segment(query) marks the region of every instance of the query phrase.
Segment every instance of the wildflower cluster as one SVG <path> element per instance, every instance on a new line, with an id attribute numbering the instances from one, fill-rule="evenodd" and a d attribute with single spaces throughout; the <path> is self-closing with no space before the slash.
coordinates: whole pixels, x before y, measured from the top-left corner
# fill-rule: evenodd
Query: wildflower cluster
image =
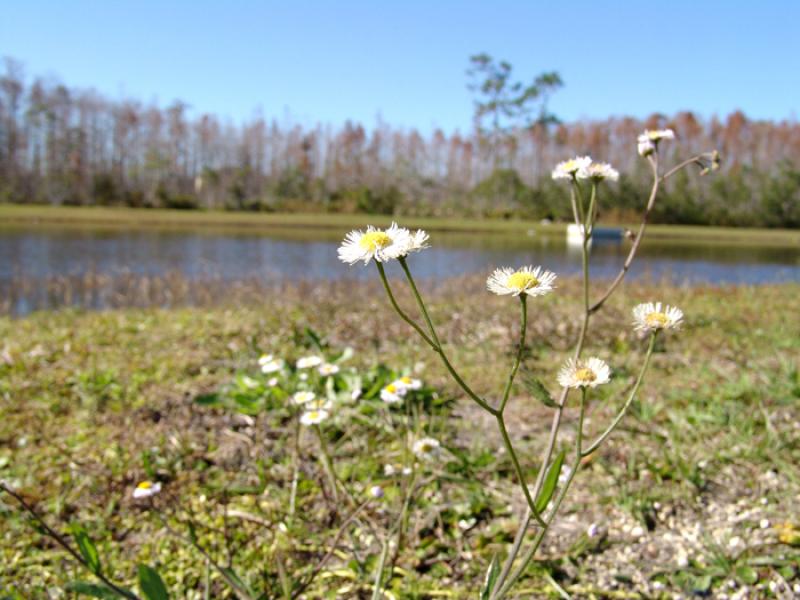
<path id="1" fill-rule="evenodd" d="M 642 303 L 632 308 L 634 330 L 649 335 L 649 342 L 640 372 L 629 394 L 606 429 L 588 447 L 583 443 L 585 407 L 589 391 L 611 381 L 612 371 L 608 364 L 599 357 L 582 358 L 591 317 L 604 303 L 624 278 L 640 244 L 661 181 L 688 165 L 694 164 L 707 168 L 708 155 L 700 155 L 682 163 L 663 176 L 659 174 L 657 155 L 660 141 L 675 139 L 671 129 L 644 131 L 637 139 L 637 152 L 648 159 L 653 171 L 653 187 L 638 234 L 634 238 L 629 255 L 619 275 L 595 303 L 590 302 L 589 273 L 589 245 L 600 207 L 599 185 L 619 180 L 619 173 L 610 164 L 594 161 L 590 156 L 577 156 L 556 165 L 552 172 L 553 179 L 569 181 L 574 219 L 583 237 L 582 247 L 584 308 L 580 335 L 573 355 L 566 360 L 556 378 L 562 391 L 555 400 L 537 378 L 530 385 L 533 394 L 555 410 L 549 439 L 536 480 L 531 491 L 505 423 L 505 411 L 516 376 L 522 362 L 526 335 L 528 298 L 538 298 L 555 291 L 556 274 L 540 266 L 502 267 L 496 269 L 487 277 L 486 288 L 495 295 L 517 297 L 522 308 L 519 347 L 503 392 L 498 401 L 492 401 L 476 393 L 459 374 L 449 359 L 406 261 L 409 254 L 427 247 L 428 235 L 422 231 L 412 232 L 393 223 L 387 231 L 369 227 L 366 232 L 356 231 L 347 234 L 339 250 L 339 259 L 350 264 L 374 260 L 391 304 L 401 318 L 413 328 L 441 359 L 445 367 L 468 397 L 494 417 L 528 506 L 515 543 L 501 572 L 487 575 L 487 583 L 480 596 L 495 600 L 505 597 L 534 554 L 551 523 L 583 459 L 597 449 L 616 428 L 637 394 L 650 362 L 657 335 L 663 331 L 680 328 L 684 316 L 680 309 L 657 302 Z M 569 393 L 573 388 L 580 391 L 575 447 L 575 463 L 565 467 L 563 452 L 554 458 L 553 454 Z M 390 260 L 399 261 L 424 322 L 424 327 L 399 306 L 381 264 Z M 390 404 L 400 402 L 410 387 L 407 382 L 396 380 L 381 389 L 381 399 Z M 417 457 L 434 456 L 440 448 L 436 440 L 421 437 L 414 442 L 412 450 Z M 533 545 L 514 570 L 524 536 L 532 522 L 540 530 Z M 550 506 L 557 485 L 560 491 Z"/>

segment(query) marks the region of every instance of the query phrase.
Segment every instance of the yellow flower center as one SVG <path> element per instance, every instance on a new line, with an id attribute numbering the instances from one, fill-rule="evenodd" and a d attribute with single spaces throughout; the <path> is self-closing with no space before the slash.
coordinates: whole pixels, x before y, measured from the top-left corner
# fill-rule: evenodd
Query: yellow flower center
<path id="1" fill-rule="evenodd" d="M 377 250 L 382 249 L 388 246 L 392 243 L 392 240 L 388 234 L 382 231 L 371 231 L 364 234 L 359 241 L 359 245 L 364 249 L 373 252 Z"/>
<path id="2" fill-rule="evenodd" d="M 645 320 L 648 326 L 656 328 L 663 328 L 668 324 L 669 320 L 668 316 L 662 312 L 653 312 L 646 315 Z"/>
<path id="3" fill-rule="evenodd" d="M 411 378 L 407 376 L 403 376 L 405 377 L 401 377 L 400 380 L 401 381 L 405 384 L 410 384 L 411 382 Z"/>
<path id="4" fill-rule="evenodd" d="M 145 490 L 152 488 L 153 484 L 149 481 L 142 481 L 144 482 L 140 482 L 137 486 L 137 488 Z"/>
<path id="5" fill-rule="evenodd" d="M 563 165 L 563 170 L 566 172 L 570 172 L 577 171 L 579 167 L 578 166 L 577 162 L 574 160 L 567 160 Z"/>
<path id="6" fill-rule="evenodd" d="M 313 420 L 317 420 L 319 416 L 319 412 L 317 411 L 312 411 L 308 413 L 309 419 L 313 421 Z"/>
<path id="7" fill-rule="evenodd" d="M 385 391 L 389 392 L 390 393 L 394 393 L 397 391 L 397 387 L 393 384 L 389 384 L 385 387 Z"/>
<path id="8" fill-rule="evenodd" d="M 539 284 L 539 280 L 531 274 L 527 272 L 520 271 L 513 274 L 507 279 L 507 286 L 516 290 L 524 290 L 529 289 Z"/>
<path id="9" fill-rule="evenodd" d="M 432 445 L 427 443 L 423 443 L 420 448 L 421 453 L 429 453 L 433 450 L 433 446 Z"/>
<path id="10" fill-rule="evenodd" d="M 590 383 L 596 380 L 597 376 L 592 369 L 584 367 L 577 370 L 575 374 L 575 378 L 582 383 Z"/>

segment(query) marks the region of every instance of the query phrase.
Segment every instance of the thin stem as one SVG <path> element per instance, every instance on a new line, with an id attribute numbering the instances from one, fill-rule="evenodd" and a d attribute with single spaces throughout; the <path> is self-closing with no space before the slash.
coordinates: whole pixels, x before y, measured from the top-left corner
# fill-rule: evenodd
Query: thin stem
<path id="1" fill-rule="evenodd" d="M 190 537 L 184 535 L 174 529 L 167 521 L 163 514 L 151 503 L 150 507 L 157 516 L 168 533 L 194 547 L 221 576 L 232 589 L 245 600 L 254 600 L 254 598 L 247 589 L 243 588 L 230 573 L 230 569 L 227 569 L 218 564 L 204 548 Z"/>
<path id="2" fill-rule="evenodd" d="M 440 356 L 445 366 L 450 374 L 466 394 L 482 408 L 493 415 L 497 415 L 497 410 L 491 407 L 486 401 L 481 398 L 472 390 L 455 370 L 446 355 L 442 347 L 426 307 L 418 290 L 405 260 L 405 258 L 400 258 L 399 261 L 405 273 L 420 310 L 425 318 L 434 340 L 433 348 Z"/>
<path id="3" fill-rule="evenodd" d="M 592 187 L 591 191 L 589 207 L 587 213 L 587 221 L 586 226 L 588 229 L 588 237 L 591 237 L 593 230 L 595 222 L 597 209 L 596 197 L 597 187 L 597 183 L 594 181 L 592 181 Z"/>
<path id="4" fill-rule="evenodd" d="M 630 267 L 635 257 L 644 235 L 648 221 L 649 216 L 653 208 L 660 184 L 665 178 L 659 178 L 658 173 L 658 154 L 655 153 L 648 156 L 648 160 L 651 166 L 653 174 L 653 182 L 651 190 L 638 232 L 637 232 L 625 261 L 620 271 L 601 297 L 600 299 L 591 306 L 590 311 L 592 313 L 596 312 L 602 306 L 621 283 Z M 693 161 L 685 161 L 684 167 Z"/>
<path id="5" fill-rule="evenodd" d="M 503 413 L 509 398 L 511 389 L 516 375 L 519 368 L 524 350 L 527 325 L 527 295 L 523 293 L 520 296 L 521 316 L 519 348 L 513 365 L 510 373 L 508 379 L 498 411 L 501 415 Z"/>
<path id="6" fill-rule="evenodd" d="M 533 518 L 542 526 L 546 526 L 544 522 L 536 509 L 534 497 L 532 496 L 525 480 L 523 472 L 506 427 L 504 419 L 502 414 L 497 414 L 496 419 L 503 439 L 504 445 L 511 458 L 518 480 L 519 484 L 524 494 Z"/>
<path id="7" fill-rule="evenodd" d="M 323 465 L 330 482 L 334 503 L 336 503 L 338 509 L 338 481 L 333 466 L 329 451 L 322 432 L 320 426 L 315 424 L 314 428 L 318 437 L 320 445 Z"/>
<path id="8" fill-rule="evenodd" d="M 0 480 L 0 490 L 8 494 L 37 522 L 44 532 L 66 551 L 83 567 L 90 572 L 109 588 L 122 597 L 128 598 L 132 600 L 138 600 L 138 596 L 132 592 L 119 587 L 106 577 L 101 571 L 92 569 L 86 561 L 78 552 L 74 550 L 65 537 L 50 527 L 46 522 L 31 505 L 27 503 L 25 499 L 15 491 Z"/>
<path id="9" fill-rule="evenodd" d="M 575 453 L 576 459 L 563 486 L 555 500 L 552 508 L 545 520 L 546 525 L 539 530 L 531 546 L 523 556 L 521 562 L 511 575 L 502 584 L 498 583 L 499 591 L 493 596 L 493 600 L 501 600 L 510 590 L 516 581 L 524 572 L 536 552 L 554 519 L 579 468 L 582 454 L 582 434 L 585 411 L 586 390 L 582 389 L 580 411 L 576 435 Z"/>
<path id="10" fill-rule="evenodd" d="M 373 593 L 372 600 L 379 600 L 382 595 L 383 583 L 383 574 L 388 553 L 389 547 L 389 539 L 387 538 L 384 543 L 380 557 L 378 566 L 376 570 L 376 574 Z"/>
<path id="11" fill-rule="evenodd" d="M 420 336 L 435 350 L 438 351 L 438 344 L 434 343 L 417 323 L 412 320 L 399 306 L 392 292 L 385 273 L 383 265 L 380 262 L 376 261 L 375 262 L 377 268 L 386 292 L 393 307 L 400 317 L 415 329 Z"/>
<path id="12" fill-rule="evenodd" d="M 570 185 L 570 197 L 573 214 L 576 226 L 580 227 L 581 223 L 577 207 L 575 191 L 574 186 Z"/>
<path id="13" fill-rule="evenodd" d="M 618 425 L 624 416 L 636 395 L 647 370 L 654 350 L 657 333 L 653 332 L 650 338 L 648 349 L 643 364 L 636 381 L 625 403 L 611 423 L 603 433 L 583 452 L 583 456 L 587 456 L 596 450 L 606 439 Z"/>

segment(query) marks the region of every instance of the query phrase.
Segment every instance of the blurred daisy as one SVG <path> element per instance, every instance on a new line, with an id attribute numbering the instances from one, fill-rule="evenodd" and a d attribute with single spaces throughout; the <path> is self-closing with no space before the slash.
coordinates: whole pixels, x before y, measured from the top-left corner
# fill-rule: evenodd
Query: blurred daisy
<path id="1" fill-rule="evenodd" d="M 541 296 L 553 290 L 553 282 L 556 278 L 555 274 L 540 267 L 525 266 L 517 270 L 507 267 L 495 270 L 487 280 L 487 289 L 498 295 L 509 295 L 518 296 L 523 293 L 532 296 Z"/>
<path id="2" fill-rule="evenodd" d="M 361 397 L 362 391 L 360 387 L 358 388 L 353 390 L 350 395 L 351 401 L 355 402 L 356 401 Z"/>
<path id="3" fill-rule="evenodd" d="M 408 376 L 404 376 L 392 382 L 394 386 L 407 390 L 418 390 L 422 388 L 422 384 L 421 380 L 412 378 Z"/>
<path id="4" fill-rule="evenodd" d="M 641 140 L 641 135 L 637 145 L 638 153 L 642 156 L 648 156 L 654 153 L 656 149 L 656 147 L 654 143 L 648 139 Z"/>
<path id="5" fill-rule="evenodd" d="M 162 487 L 160 482 L 142 481 L 137 485 L 132 494 L 133 498 L 138 499 L 151 497 L 157 494 L 161 491 Z"/>
<path id="6" fill-rule="evenodd" d="M 267 381 L 267 385 L 270 387 L 274 387 L 278 385 L 279 381 L 277 377 L 272 377 Z"/>
<path id="7" fill-rule="evenodd" d="M 440 452 L 440 444 L 438 440 L 428 437 L 422 438 L 415 441 L 412 447 L 412 451 L 417 457 L 425 459 L 430 459 Z"/>
<path id="8" fill-rule="evenodd" d="M 303 414 L 300 419 L 301 424 L 306 425 L 315 425 L 319 424 L 325 420 L 329 417 L 329 413 L 324 410 L 312 410 L 304 413 Z"/>
<path id="9" fill-rule="evenodd" d="M 638 136 L 638 141 L 650 141 L 656 143 L 664 139 L 669 139 L 671 140 L 675 138 L 674 131 L 670 129 L 664 129 L 660 130 L 646 130 Z"/>
<path id="10" fill-rule="evenodd" d="M 633 310 L 634 320 L 634 326 L 637 331 L 657 331 L 663 329 L 678 329 L 682 323 L 683 313 L 679 308 L 666 305 L 662 307 L 661 302 L 653 303 L 649 302 L 637 305 Z"/>
<path id="11" fill-rule="evenodd" d="M 303 405 L 313 401 L 316 397 L 314 392 L 308 391 L 299 391 L 294 393 L 292 397 L 292 402 L 297 405 Z"/>
<path id="12" fill-rule="evenodd" d="M 315 410 L 320 411 L 328 411 L 332 408 L 332 404 L 331 400 L 322 398 L 316 398 L 304 404 L 304 410 L 309 411 Z"/>
<path id="13" fill-rule="evenodd" d="M 558 163 L 552 173 L 552 179 L 572 179 L 576 177 L 581 169 L 585 169 L 593 162 L 589 156 L 584 156 L 582 157 L 576 157 L 572 159 Z"/>
<path id="14" fill-rule="evenodd" d="M 283 361 L 274 357 L 271 355 L 263 355 L 259 358 L 258 362 L 261 369 L 262 373 L 266 374 L 271 373 L 278 371 L 283 368 Z"/>
<path id="15" fill-rule="evenodd" d="M 619 177 L 619 173 L 607 163 L 592 163 L 586 167 L 579 170 L 577 177 L 583 179 L 589 179 L 596 182 L 602 181 L 604 180 L 617 181 Z"/>
<path id="16" fill-rule="evenodd" d="M 398 386 L 393 382 L 383 388 L 380 393 L 381 400 L 387 403 L 392 404 L 398 403 L 402 401 L 402 399 L 406 392 L 406 388 Z"/>
<path id="17" fill-rule="evenodd" d="M 594 357 L 584 361 L 576 361 L 570 358 L 558 374 L 558 383 L 564 387 L 575 388 L 595 387 L 599 385 L 607 383 L 610 379 L 610 370 L 607 364 L 599 358 Z"/>
<path id="18" fill-rule="evenodd" d="M 423 239 L 416 234 L 412 235 L 408 229 L 399 227 L 394 221 L 388 229 L 382 230 L 369 226 L 366 231 L 355 230 L 348 233 L 338 250 L 339 260 L 352 265 L 361 260 L 366 264 L 373 258 L 379 262 L 384 262 L 404 256 L 413 250 L 418 250 L 422 247 L 411 248 L 414 243 L 423 244 L 427 236 Z"/>
<path id="19" fill-rule="evenodd" d="M 331 376 L 336 374 L 340 372 L 340 367 L 336 365 L 329 363 L 325 363 L 319 366 L 318 371 L 322 376 Z"/>
<path id="20" fill-rule="evenodd" d="M 241 377 L 241 382 L 244 387 L 251 389 L 255 388 L 259 386 L 259 382 L 256 380 L 246 375 Z"/>
<path id="21" fill-rule="evenodd" d="M 379 499 L 384 497 L 384 489 L 380 486 L 377 485 L 370 487 L 369 492 L 370 496 L 374 498 Z"/>
<path id="22" fill-rule="evenodd" d="M 312 355 L 312 356 L 303 357 L 297 360 L 296 365 L 296 369 L 304 369 L 318 367 L 323 363 L 323 359 L 321 357 Z"/>

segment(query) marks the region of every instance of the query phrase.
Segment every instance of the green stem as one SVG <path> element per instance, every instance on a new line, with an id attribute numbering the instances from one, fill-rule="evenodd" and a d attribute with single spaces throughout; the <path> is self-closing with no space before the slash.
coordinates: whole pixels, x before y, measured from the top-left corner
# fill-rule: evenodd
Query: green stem
<path id="1" fill-rule="evenodd" d="M 438 351 L 438 345 L 433 342 L 417 323 L 412 320 L 399 306 L 391 290 L 383 265 L 379 262 L 375 261 L 376 266 L 382 281 L 385 290 L 393 307 L 400 317 L 417 331 L 420 336 L 435 350 Z"/>
<path id="2" fill-rule="evenodd" d="M 564 484 L 558 495 L 550 512 L 545 521 L 545 526 L 539 530 L 531 546 L 523 556 L 520 564 L 506 580 L 499 589 L 498 593 L 493 596 L 493 600 L 501 600 L 510 590 L 516 581 L 524 572 L 536 552 L 554 519 L 579 468 L 582 454 L 582 433 L 585 411 L 586 390 L 582 389 L 580 411 L 576 435 L 575 453 L 576 459 Z"/>
<path id="3" fill-rule="evenodd" d="M 600 446 L 619 424 L 635 397 L 643 380 L 645 374 L 648 368 L 655 344 L 657 332 L 653 332 L 650 338 L 648 349 L 640 372 L 627 400 L 614 419 L 604 432 L 583 452 L 583 456 L 587 456 L 593 452 Z"/>
<path id="4" fill-rule="evenodd" d="M 332 494 L 334 502 L 338 505 L 338 481 L 334 470 L 332 461 L 323 435 L 320 426 L 315 424 L 314 428 L 317 434 L 319 441 L 321 450 L 323 466 L 329 479 L 330 485 L 332 489 Z"/>
<path id="5" fill-rule="evenodd" d="M 440 356 L 444 365 L 450 374 L 466 394 L 482 408 L 493 415 L 497 415 L 497 410 L 491 407 L 486 401 L 481 398 L 472 390 L 455 370 L 446 355 L 442 347 L 421 295 L 420 295 L 404 257 L 400 257 L 399 261 L 405 273 L 410 286 L 420 310 L 423 315 L 430 330 L 432 336 L 435 341 L 434 349 Z"/>
<path id="6" fill-rule="evenodd" d="M 589 207 L 587 213 L 587 220 L 586 227 L 587 231 L 586 235 L 590 238 L 593 231 L 597 211 L 596 196 L 597 184 L 593 180 L 592 185 Z"/>
<path id="7" fill-rule="evenodd" d="M 519 346 L 515 361 L 509 376 L 498 411 L 501 415 L 504 412 L 516 374 L 519 368 L 524 350 L 527 325 L 527 295 L 523 293 L 519 295 L 521 308 L 521 325 Z"/>
<path id="8" fill-rule="evenodd" d="M 535 501 L 528 488 L 523 472 L 506 427 L 503 415 L 497 413 L 496 418 L 503 440 L 504 445 L 511 458 L 519 484 L 524 494 L 529 508 L 534 519 L 542 526 L 546 526 L 545 522 L 543 521 L 536 508 Z"/>

